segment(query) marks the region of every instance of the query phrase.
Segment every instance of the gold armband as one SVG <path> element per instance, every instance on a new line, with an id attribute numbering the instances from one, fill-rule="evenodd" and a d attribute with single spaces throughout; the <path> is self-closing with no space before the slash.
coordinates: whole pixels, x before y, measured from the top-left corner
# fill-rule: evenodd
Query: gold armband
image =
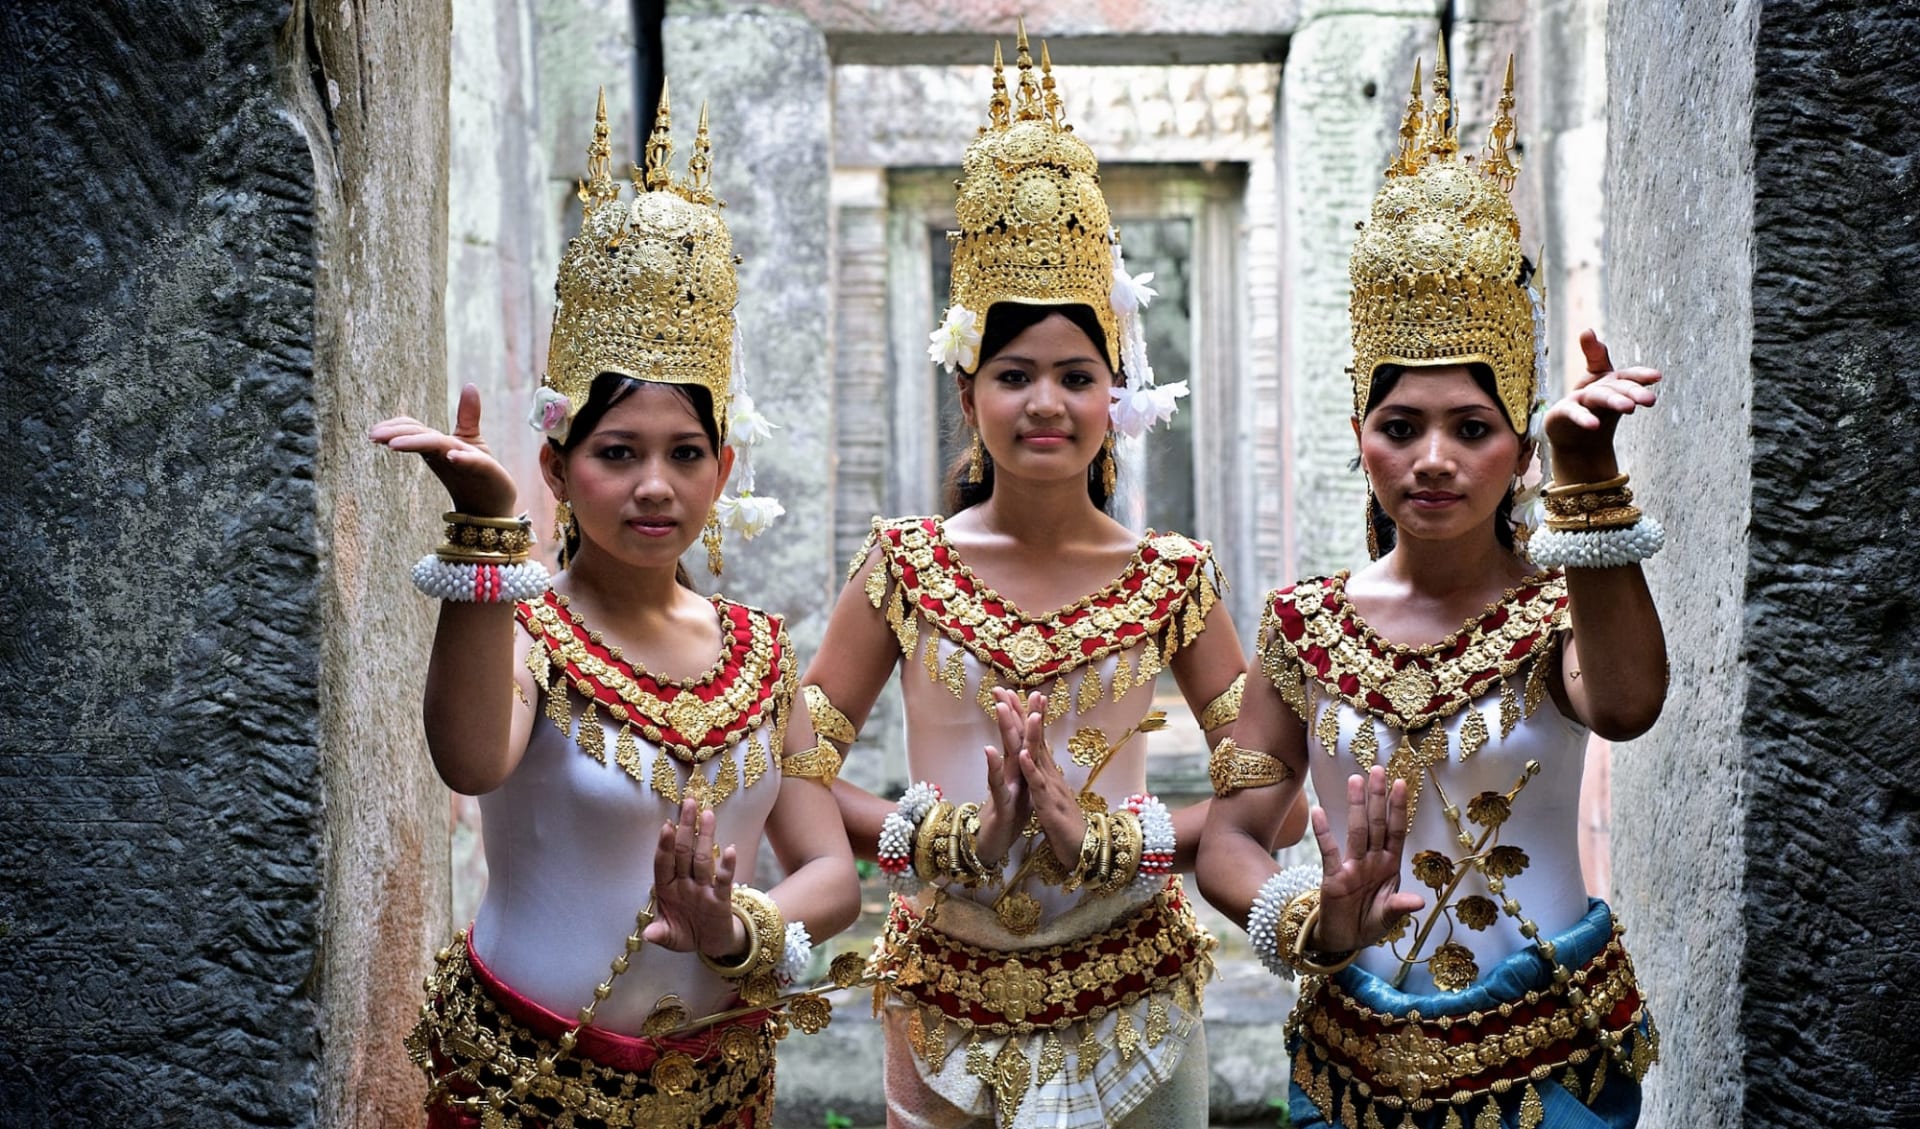
<path id="1" fill-rule="evenodd" d="M 785 952 L 785 923 L 777 906 L 768 895 L 750 887 L 736 886 L 732 890 L 731 906 L 733 914 L 740 920 L 748 936 L 748 952 L 739 962 L 731 964 L 722 963 L 703 953 L 699 957 L 707 968 L 726 979 L 735 982 L 742 1001 L 753 1007 L 775 999 L 779 990 L 774 973 Z"/>
<path id="2" fill-rule="evenodd" d="M 802 694 L 816 737 L 833 740 L 849 746 L 857 740 L 857 731 L 845 714 L 834 706 L 823 689 L 817 685 L 809 684 L 802 688 Z"/>
<path id="3" fill-rule="evenodd" d="M 1215 796 L 1225 797 L 1243 789 L 1261 787 L 1277 784 L 1293 778 L 1293 770 L 1271 754 L 1239 747 L 1232 738 L 1225 738 L 1214 748 L 1209 761 L 1209 775 Z"/>
<path id="4" fill-rule="evenodd" d="M 830 788 L 834 782 L 842 765 L 842 758 L 832 746 L 823 741 L 804 751 L 783 755 L 781 762 L 781 774 L 787 777 L 815 780 Z"/>
<path id="5" fill-rule="evenodd" d="M 1231 685 L 1204 708 L 1198 719 L 1201 730 L 1208 732 L 1234 722 L 1239 715 L 1247 676 L 1244 672 L 1235 678 Z"/>

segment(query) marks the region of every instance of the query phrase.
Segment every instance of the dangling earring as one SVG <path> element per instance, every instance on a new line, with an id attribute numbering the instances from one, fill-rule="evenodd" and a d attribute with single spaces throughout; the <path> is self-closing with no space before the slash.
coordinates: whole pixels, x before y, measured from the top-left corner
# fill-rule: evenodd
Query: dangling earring
<path id="1" fill-rule="evenodd" d="M 968 481 L 975 484 L 982 483 L 984 479 L 984 463 L 985 451 L 977 429 L 972 432 L 968 469 Z"/>
<path id="2" fill-rule="evenodd" d="M 704 528 L 702 539 L 707 551 L 709 572 L 716 578 L 721 575 L 723 567 L 722 542 L 722 533 L 716 514 L 710 513 Z"/>
<path id="3" fill-rule="evenodd" d="M 569 502 L 561 499 L 555 507 L 555 522 L 553 536 L 558 547 L 557 554 L 558 567 L 564 570 L 573 556 L 569 550 L 569 543 L 578 536 L 577 523 Z"/>
<path id="4" fill-rule="evenodd" d="M 1115 495 L 1117 484 L 1117 467 L 1115 455 L 1115 441 L 1113 432 L 1109 430 L 1103 442 L 1101 455 L 1102 461 L 1102 482 L 1106 496 L 1110 499 Z"/>
<path id="5" fill-rule="evenodd" d="M 1379 560 L 1381 553 L 1375 519 L 1377 502 L 1369 477 L 1366 485 L 1365 520 L 1366 546 L 1370 560 Z"/>

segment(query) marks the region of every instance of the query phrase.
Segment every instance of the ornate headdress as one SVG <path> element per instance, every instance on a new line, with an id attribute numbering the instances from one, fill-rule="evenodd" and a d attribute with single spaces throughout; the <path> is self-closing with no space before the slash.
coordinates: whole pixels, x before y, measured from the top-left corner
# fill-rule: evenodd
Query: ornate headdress
<path id="1" fill-rule="evenodd" d="M 645 168 L 632 167 L 635 195 L 630 207 L 616 204 L 622 187 L 612 178 L 604 90 L 600 95 L 592 144 L 588 148 L 588 176 L 577 188 L 584 212 L 580 233 L 569 242 L 559 266 L 547 372 L 536 405 L 535 428 L 559 438 L 587 400 L 595 377 L 609 371 L 645 381 L 702 386 L 709 391 L 723 440 L 729 427 L 737 287 L 731 238 L 710 185 L 710 143 L 704 106 L 685 180 L 671 175 L 670 105 L 664 83 L 657 118 L 646 147 Z"/>
<path id="2" fill-rule="evenodd" d="M 655 125 L 646 145 L 645 166 L 630 169 L 636 196 L 628 207 L 616 204 L 622 187 L 613 179 L 604 89 L 600 93 L 585 179 L 577 185 L 584 212 L 580 231 L 568 244 L 558 268 L 555 312 L 546 371 L 528 422 L 538 431 L 562 441 L 600 373 L 613 372 L 643 381 L 700 386 L 709 392 L 720 437 L 740 453 L 735 475 L 738 497 L 722 496 L 715 508 L 723 524 L 751 538 L 783 511 L 775 499 L 753 496 L 753 473 L 747 450 L 777 427 L 756 410 L 739 377 L 734 308 L 738 291 L 732 242 L 711 185 L 711 143 L 704 103 L 684 179 L 673 176 L 669 93 L 664 79 Z"/>
<path id="3" fill-rule="evenodd" d="M 1492 368 L 1502 408 L 1516 433 L 1527 434 L 1536 394 L 1537 299 L 1521 282 L 1522 257 L 1519 223 L 1508 197 L 1517 173 L 1509 149 L 1514 131 L 1513 64 L 1508 60 L 1503 91 L 1481 161 L 1461 157 L 1443 41 L 1433 77 L 1431 108 L 1423 105 L 1418 62 L 1400 134 L 1400 145 L 1350 259 L 1354 403 L 1356 418 L 1365 412 L 1376 367 L 1389 363 L 1416 367 L 1479 362 Z"/>
<path id="4" fill-rule="evenodd" d="M 1125 375 L 1128 387 L 1115 389 L 1114 421 L 1121 431 L 1134 436 L 1173 414 L 1175 398 L 1188 394 L 1184 381 L 1158 388 L 1147 360 L 1139 313 L 1152 299 L 1151 274 L 1128 276 L 1098 177 L 1098 161 L 1063 120 L 1049 53 L 1043 42 L 1037 80 L 1023 22 L 1017 34 L 1017 91 L 1009 96 L 1000 46 L 996 41 L 988 123 L 966 150 L 956 212 L 960 230 L 948 234 L 953 253 L 949 304 L 941 328 L 931 335 L 930 358 L 949 369 L 970 372 L 977 366 L 981 331 L 990 308 L 998 302 L 1089 306 L 1104 330 L 1106 354 Z"/>

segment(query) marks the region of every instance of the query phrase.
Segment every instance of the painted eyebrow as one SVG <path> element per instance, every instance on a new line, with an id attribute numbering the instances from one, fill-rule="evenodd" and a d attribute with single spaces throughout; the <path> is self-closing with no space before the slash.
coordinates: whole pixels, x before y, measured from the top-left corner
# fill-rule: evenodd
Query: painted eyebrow
<path id="1" fill-rule="evenodd" d="M 632 441 L 638 440 L 642 438 L 639 433 L 625 430 L 605 430 L 596 432 L 592 438 L 599 439 L 618 439 Z M 706 435 L 703 431 L 689 431 L 676 433 L 668 438 L 673 442 L 680 442 L 705 439 Z"/>
<path id="2" fill-rule="evenodd" d="M 1490 405 L 1471 404 L 1445 409 L 1444 415 L 1469 415 L 1483 413 L 1491 413 L 1496 410 Z M 1425 410 L 1417 407 L 1389 402 L 1380 406 L 1378 410 L 1410 415 L 1427 415 Z"/>
<path id="3" fill-rule="evenodd" d="M 989 363 L 1001 361 L 1015 362 L 1032 367 L 1040 367 L 1034 359 L 1018 355 L 1002 353 L 992 359 Z M 1090 365 L 1096 362 L 1092 356 L 1075 356 L 1056 362 L 1053 367 L 1060 368 L 1078 365 Z"/>

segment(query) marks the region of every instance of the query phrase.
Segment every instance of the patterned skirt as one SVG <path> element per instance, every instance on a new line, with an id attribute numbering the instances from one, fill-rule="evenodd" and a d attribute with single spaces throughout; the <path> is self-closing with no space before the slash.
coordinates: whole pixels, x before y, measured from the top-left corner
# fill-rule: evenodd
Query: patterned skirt
<path id="1" fill-rule="evenodd" d="M 771 1124 L 778 1022 L 764 1012 L 746 1016 L 685 1036 L 644 1039 L 584 1027 L 570 1053 L 560 1053 L 560 1040 L 575 1024 L 523 996 L 498 979 L 470 949 L 470 932 L 439 953 L 419 1022 L 406 1041 L 410 1056 L 428 1077 L 427 1129 L 624 1129 L 628 1127 L 763 1129 Z"/>
<path id="2" fill-rule="evenodd" d="M 897 898 L 874 962 L 886 980 L 877 991 L 889 1029 L 889 1046 L 912 1048 L 911 1085 L 893 1062 L 888 1067 L 890 1106 L 913 1105 L 931 1094 L 963 1114 L 1004 1127 L 1046 1126 L 1071 1129 L 1115 1123 L 1175 1076 L 1189 1043 L 1202 1037 L 1198 1014 L 1204 983 L 1211 976 L 1213 939 L 1196 923 L 1177 877 L 1145 900 L 1122 901 L 1086 919 L 1084 932 L 1050 929 L 1024 939 L 1008 934 L 988 909 L 970 901 L 946 898 L 925 914 Z"/>
<path id="3" fill-rule="evenodd" d="M 1289 1049 L 1293 1055 L 1290 1113 L 1296 1127 L 1414 1126 L 1423 1129 L 1625 1129 L 1638 1121 L 1642 1080 L 1658 1054 L 1658 1040 L 1612 915 L 1604 903 L 1593 899 L 1586 917 L 1552 940 L 1557 960 L 1551 965 L 1535 947 L 1514 953 L 1465 990 L 1413 996 L 1354 966 L 1330 978 L 1307 978 L 1289 1026 Z"/>

